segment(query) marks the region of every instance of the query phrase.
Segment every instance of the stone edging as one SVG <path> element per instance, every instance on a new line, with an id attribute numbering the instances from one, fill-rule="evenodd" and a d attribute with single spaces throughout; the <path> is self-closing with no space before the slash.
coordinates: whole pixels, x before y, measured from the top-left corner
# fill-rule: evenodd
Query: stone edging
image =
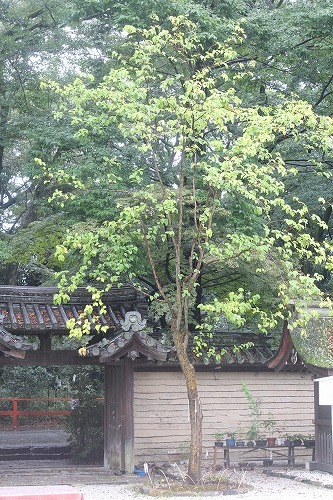
<path id="1" fill-rule="evenodd" d="M 301 477 L 293 474 L 289 474 L 281 472 L 270 470 L 263 470 L 263 473 L 269 476 L 274 477 L 281 478 L 285 478 L 297 481 L 298 482 L 318 487 L 327 488 L 325 489 L 333 490 L 333 484 L 324 484 L 320 481 Z"/>

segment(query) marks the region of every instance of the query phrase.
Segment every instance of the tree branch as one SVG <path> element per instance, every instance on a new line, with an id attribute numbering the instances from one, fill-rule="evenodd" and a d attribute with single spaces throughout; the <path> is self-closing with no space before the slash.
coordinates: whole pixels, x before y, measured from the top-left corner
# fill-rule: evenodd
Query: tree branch
<path id="1" fill-rule="evenodd" d="M 317 107 L 327 96 L 332 94 L 333 92 L 333 91 L 331 91 L 326 93 L 326 91 L 330 84 L 332 83 L 333 79 L 333 74 L 332 74 L 328 81 L 324 86 L 320 95 L 318 99 L 314 105 L 314 107 Z"/>

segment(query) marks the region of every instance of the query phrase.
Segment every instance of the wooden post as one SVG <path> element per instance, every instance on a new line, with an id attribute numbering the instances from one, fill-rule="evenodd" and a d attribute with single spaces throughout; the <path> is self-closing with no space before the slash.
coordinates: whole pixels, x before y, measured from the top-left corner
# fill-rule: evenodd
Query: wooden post
<path id="1" fill-rule="evenodd" d="M 13 403 L 12 409 L 13 413 L 12 414 L 12 418 L 13 428 L 16 430 L 18 426 L 18 401 L 17 399 L 13 399 L 12 403 Z"/>
<path id="2" fill-rule="evenodd" d="M 40 335 L 39 334 L 40 346 L 40 350 L 43 351 L 50 351 L 51 349 L 52 337 L 50 333 L 44 333 Z"/>
<path id="3" fill-rule="evenodd" d="M 126 358 L 119 361 L 118 365 L 106 365 L 105 376 L 105 433 L 104 456 L 104 467 L 109 469 L 125 471 L 127 473 L 133 473 L 134 463 L 134 390 L 133 362 L 131 358 Z"/>

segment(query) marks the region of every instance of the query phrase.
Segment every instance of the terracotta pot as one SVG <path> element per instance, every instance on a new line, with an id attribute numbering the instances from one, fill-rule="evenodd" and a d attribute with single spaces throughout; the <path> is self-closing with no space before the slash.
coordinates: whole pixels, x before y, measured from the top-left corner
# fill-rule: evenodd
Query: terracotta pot
<path id="1" fill-rule="evenodd" d="M 267 440 L 267 446 L 270 447 L 275 447 L 276 443 L 276 438 L 274 437 L 268 437 Z"/>

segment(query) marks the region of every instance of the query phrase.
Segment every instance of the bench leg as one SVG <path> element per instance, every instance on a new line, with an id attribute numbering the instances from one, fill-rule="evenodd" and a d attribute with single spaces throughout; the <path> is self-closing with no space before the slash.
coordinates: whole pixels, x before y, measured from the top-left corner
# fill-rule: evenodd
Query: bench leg
<path id="1" fill-rule="evenodd" d="M 224 449 L 224 463 L 225 467 L 230 468 L 230 456 L 229 449 Z"/>
<path id="2" fill-rule="evenodd" d="M 293 446 L 289 446 L 288 449 L 288 465 L 292 467 L 295 467 L 295 459 L 294 448 Z"/>

